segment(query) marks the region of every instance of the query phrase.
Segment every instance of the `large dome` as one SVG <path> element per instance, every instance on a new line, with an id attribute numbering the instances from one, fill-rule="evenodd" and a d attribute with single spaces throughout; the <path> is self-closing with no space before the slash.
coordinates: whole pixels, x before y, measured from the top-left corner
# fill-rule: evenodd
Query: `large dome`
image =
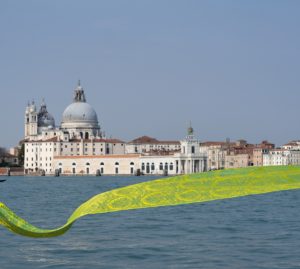
<path id="1" fill-rule="evenodd" d="M 92 106 L 87 103 L 81 102 L 75 102 L 68 106 L 65 110 L 63 114 L 62 121 L 62 128 L 75 128 L 97 128 L 98 126 L 98 120 L 97 115 L 95 111 L 92 107 Z"/>
<path id="2" fill-rule="evenodd" d="M 62 121 L 61 126 L 64 129 L 99 129 L 97 114 L 96 113 L 92 106 L 87 103 L 86 102 L 84 91 L 79 82 L 77 87 L 75 90 L 73 103 L 68 106 L 63 113 Z"/>

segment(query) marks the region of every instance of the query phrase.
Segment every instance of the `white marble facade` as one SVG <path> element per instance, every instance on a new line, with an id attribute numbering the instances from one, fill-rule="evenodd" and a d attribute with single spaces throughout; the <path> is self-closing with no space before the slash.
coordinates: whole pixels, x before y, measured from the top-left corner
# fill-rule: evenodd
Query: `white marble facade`
<path id="1" fill-rule="evenodd" d="M 44 101 L 38 111 L 34 101 L 27 106 L 25 113 L 25 157 L 24 164 L 25 174 L 39 174 L 52 175 L 59 171 L 63 175 L 94 175 L 99 174 L 115 175 L 119 174 L 126 175 L 136 174 L 138 172 L 145 174 L 168 174 L 172 175 L 201 172 L 206 171 L 207 167 L 206 154 L 200 153 L 199 146 L 199 141 L 194 138 L 193 129 L 189 127 L 187 137 L 181 141 L 160 141 L 145 136 L 127 143 L 118 139 L 108 139 L 103 136 L 98 121 L 97 113 L 86 101 L 85 93 L 79 82 L 77 87 L 74 92 L 74 98 L 72 103 L 67 107 L 63 113 L 61 125 L 56 128 L 54 118 L 48 111 Z"/>

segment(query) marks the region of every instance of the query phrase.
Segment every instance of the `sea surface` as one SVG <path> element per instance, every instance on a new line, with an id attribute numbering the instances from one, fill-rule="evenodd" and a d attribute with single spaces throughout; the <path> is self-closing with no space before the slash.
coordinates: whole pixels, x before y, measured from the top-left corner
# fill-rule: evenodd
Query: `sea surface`
<path id="1" fill-rule="evenodd" d="M 13 234 L 0 226 L 0 269 L 13 268 L 21 269 L 46 268 L 147 268 L 203 268 L 207 269 L 228 268 L 232 269 L 255 268 L 266 268 L 270 269 L 283 268 L 300 268 L 300 190 L 289 191 L 181 206 L 145 209 L 88 216 L 75 223 L 69 232 L 60 237 L 44 239 L 32 239 Z M 94 195 L 111 189 L 136 183 L 155 179 L 155 177 L 106 177 L 11 177 L 5 182 L 0 184 L 0 201 L 5 203 L 19 215 L 33 224 L 43 228 L 54 228 L 63 224 L 76 207 Z"/>

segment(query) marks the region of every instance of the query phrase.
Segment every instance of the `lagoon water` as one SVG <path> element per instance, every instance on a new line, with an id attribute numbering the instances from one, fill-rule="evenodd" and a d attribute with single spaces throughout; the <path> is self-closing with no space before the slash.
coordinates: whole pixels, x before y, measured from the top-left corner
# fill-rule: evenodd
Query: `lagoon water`
<path id="1" fill-rule="evenodd" d="M 140 210 L 97 215 L 85 217 L 74 224 L 70 231 L 61 237 L 44 239 L 32 239 L 13 234 L 0 226 L 0 268 L 31 268 L 140 268 L 213 268 L 252 268 L 300 268 L 300 190 L 290 191 L 182 206 L 144 209 Z M 4 202 L 19 215 L 33 224 L 43 228 L 54 228 L 63 224 L 76 207 L 94 195 L 115 188 L 153 179 L 156 177 L 62 177 L 58 178 L 46 177 L 12 177 L 0 185 L 0 201 Z"/>

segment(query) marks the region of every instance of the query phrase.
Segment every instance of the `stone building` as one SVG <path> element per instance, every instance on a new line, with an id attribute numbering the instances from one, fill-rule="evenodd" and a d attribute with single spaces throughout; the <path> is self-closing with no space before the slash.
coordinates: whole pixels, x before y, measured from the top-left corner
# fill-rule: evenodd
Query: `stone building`
<path id="1" fill-rule="evenodd" d="M 96 112 L 86 101 L 85 93 L 79 82 L 77 87 L 74 92 L 74 98 L 72 103 L 67 107 L 63 113 L 61 127 L 55 127 L 55 122 L 53 116 L 48 112 L 46 104 L 43 102 L 38 112 L 34 103 L 28 105 L 25 112 L 25 153 L 24 164 L 25 174 L 36 173 L 55 174 L 54 161 L 54 157 L 63 156 L 88 156 L 119 155 L 125 154 L 125 142 L 117 139 L 108 139 L 102 136 Z"/>
<path id="2" fill-rule="evenodd" d="M 98 174 L 111 175 L 129 175 L 134 174 L 139 171 L 144 174 L 180 174 L 202 172 L 207 170 L 207 160 L 206 155 L 201 153 L 199 147 L 199 142 L 194 136 L 194 132 L 192 127 L 189 128 L 187 137 L 181 141 L 161 141 L 146 136 L 138 138 L 127 143 L 118 139 L 109 139 L 103 136 L 98 120 L 97 114 L 93 108 L 88 103 L 83 89 L 79 82 L 74 92 L 74 98 L 72 103 L 64 110 L 61 125 L 56 128 L 54 118 L 49 112 L 44 101 L 38 110 L 35 103 L 28 104 L 25 113 L 25 117 L 24 164 L 25 174 L 33 174 L 52 175 L 58 173 L 65 175 L 94 175 Z"/>
<path id="3" fill-rule="evenodd" d="M 200 143 L 200 151 L 207 155 L 208 170 L 212 170 L 228 168 L 236 168 L 250 166 L 263 166 L 263 153 L 267 153 L 269 149 L 275 148 L 275 145 L 267 141 L 263 141 L 259 144 L 250 144 L 245 140 L 238 140 L 232 143 L 228 138 L 226 141 L 216 142 L 206 142 Z"/>
<path id="4" fill-rule="evenodd" d="M 300 141 L 298 140 L 293 140 L 295 141 L 291 141 L 286 144 L 283 145 L 282 148 L 288 150 L 300 150 Z"/>
<path id="5" fill-rule="evenodd" d="M 300 150 L 293 150 L 281 148 L 276 148 L 278 149 L 273 149 L 263 154 L 263 165 L 266 166 L 270 166 L 289 165 L 300 165 Z"/>
<path id="6" fill-rule="evenodd" d="M 263 154 L 263 166 L 274 166 L 283 165 L 287 165 L 289 164 L 289 160 L 290 150 L 283 149 L 281 148 L 276 148 L 278 149 L 273 149 L 268 151 L 267 153 Z"/>
<path id="7" fill-rule="evenodd" d="M 164 152 L 179 152 L 180 150 L 180 141 L 161 141 L 151 137 L 147 136 L 143 136 L 135 139 L 127 143 L 126 142 L 125 150 L 127 154 L 147 153 Z"/>

